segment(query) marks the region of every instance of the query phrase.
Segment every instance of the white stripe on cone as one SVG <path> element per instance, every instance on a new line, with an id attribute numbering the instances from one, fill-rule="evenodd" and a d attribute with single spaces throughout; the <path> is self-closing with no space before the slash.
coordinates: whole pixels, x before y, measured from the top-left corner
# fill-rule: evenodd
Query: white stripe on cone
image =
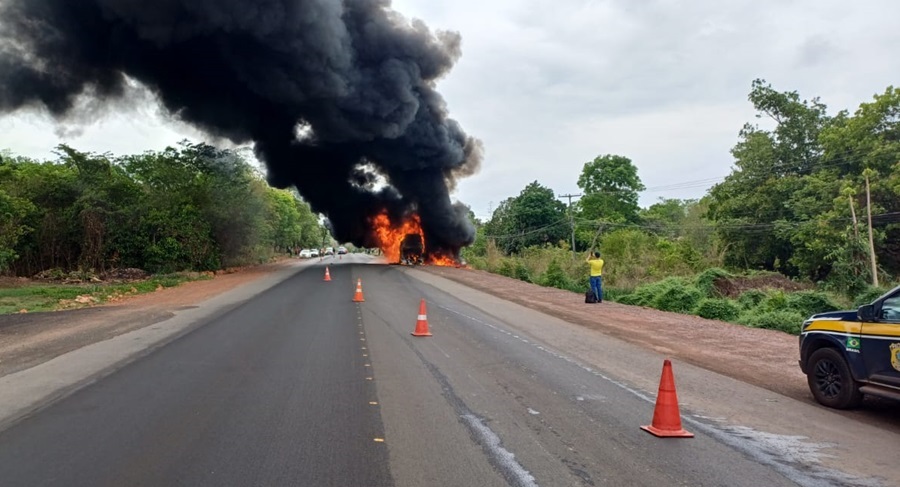
<path id="1" fill-rule="evenodd" d="M 420 321 L 426 321 L 427 319 L 426 315 L 418 315 L 417 319 Z"/>

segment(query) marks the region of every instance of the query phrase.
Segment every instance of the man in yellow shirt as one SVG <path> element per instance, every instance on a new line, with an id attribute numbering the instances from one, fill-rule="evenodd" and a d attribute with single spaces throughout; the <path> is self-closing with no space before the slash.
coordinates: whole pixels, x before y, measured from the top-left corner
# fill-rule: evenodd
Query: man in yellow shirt
<path id="1" fill-rule="evenodd" d="M 590 266 L 590 286 L 595 296 L 598 303 L 602 301 L 602 269 L 604 264 L 604 260 L 600 258 L 601 256 L 600 252 L 594 251 L 592 256 L 589 255 L 587 261 Z"/>

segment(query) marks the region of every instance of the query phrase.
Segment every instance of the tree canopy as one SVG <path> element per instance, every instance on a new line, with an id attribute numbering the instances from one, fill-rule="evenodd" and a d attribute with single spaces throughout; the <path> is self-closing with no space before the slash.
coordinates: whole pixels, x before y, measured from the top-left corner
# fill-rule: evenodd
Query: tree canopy
<path id="1" fill-rule="evenodd" d="M 556 243 L 560 240 L 565 240 L 567 234 L 566 211 L 565 205 L 557 199 L 553 191 L 535 181 L 525 187 L 518 196 L 504 200 L 494 212 L 491 219 L 485 226 L 485 232 L 498 241 L 498 245 L 507 252 L 517 252 L 529 246 Z"/>
<path id="2" fill-rule="evenodd" d="M 0 272 L 29 276 L 50 268 L 104 270 L 117 267 L 139 267 L 154 273 L 184 270 L 210 270 L 267 259 L 273 252 L 321 244 L 324 229 L 310 209 L 295 192 L 271 189 L 255 168 L 234 151 L 217 149 L 205 144 L 184 143 L 176 148 L 119 157 L 81 152 L 65 145 L 58 147 L 58 160 L 41 162 L 5 154 L 0 167 Z"/>
<path id="3" fill-rule="evenodd" d="M 620 223 L 626 222 L 635 223 L 639 222 L 638 214 L 640 209 L 638 204 L 639 192 L 645 189 L 635 166 L 629 158 L 617 155 L 602 155 L 585 164 L 577 182 L 578 186 L 584 193 L 579 202 L 580 216 L 586 219 Z"/>
<path id="4" fill-rule="evenodd" d="M 859 212 L 866 210 L 864 170 L 871 169 L 872 212 L 874 216 L 876 251 L 882 271 L 895 274 L 900 270 L 900 228 L 896 216 L 900 208 L 897 183 L 900 154 L 900 128 L 897 124 L 900 107 L 900 91 L 891 87 L 868 103 L 863 103 L 853 116 L 843 111 L 830 118 L 819 99 L 805 101 L 795 92 L 776 92 L 765 82 L 756 80 L 749 97 L 761 116 L 768 116 L 776 125 L 770 131 L 751 124 L 745 126 L 734 149 L 735 167 L 725 181 L 710 190 L 710 219 L 714 221 L 720 238 L 729 245 L 725 260 L 732 266 L 777 270 L 788 275 L 820 281 L 839 279 L 838 287 L 860 287 L 868 281 L 871 271 L 866 269 L 866 244 L 859 230 Z"/>

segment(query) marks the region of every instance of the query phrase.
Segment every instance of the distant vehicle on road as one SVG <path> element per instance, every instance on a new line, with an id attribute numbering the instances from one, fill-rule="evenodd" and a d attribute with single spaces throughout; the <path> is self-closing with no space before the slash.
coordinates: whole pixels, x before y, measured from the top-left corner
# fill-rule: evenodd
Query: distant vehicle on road
<path id="1" fill-rule="evenodd" d="M 312 254 L 310 249 L 304 249 L 299 253 L 299 257 L 302 258 L 309 258 L 313 255 Z"/>
<path id="2" fill-rule="evenodd" d="M 311 257 L 319 257 L 319 250 L 317 249 L 311 249 Z"/>
<path id="3" fill-rule="evenodd" d="M 415 265 L 424 264 L 424 246 L 422 236 L 418 234 L 407 234 L 401 242 L 400 251 L 400 264 Z"/>
<path id="4" fill-rule="evenodd" d="M 859 405 L 866 394 L 900 401 L 900 285 L 869 304 L 861 306 L 855 311 L 840 311 L 817 314 L 804 321 L 800 337 L 800 368 L 806 374 L 811 392 L 817 401 L 826 406 L 839 409 L 850 409 Z"/>
<path id="5" fill-rule="evenodd" d="M 326 249 L 325 247 L 324 255 L 334 255 L 334 248 L 332 247 L 327 247 Z"/>
<path id="6" fill-rule="evenodd" d="M 337 252 L 340 256 L 341 255 L 347 254 L 347 249 L 343 246 L 339 246 Z"/>

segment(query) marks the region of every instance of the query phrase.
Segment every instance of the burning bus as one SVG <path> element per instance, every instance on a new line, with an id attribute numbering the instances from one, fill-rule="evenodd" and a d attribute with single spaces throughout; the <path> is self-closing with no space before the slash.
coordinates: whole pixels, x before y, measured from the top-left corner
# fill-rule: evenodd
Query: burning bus
<path id="1" fill-rule="evenodd" d="M 372 243 L 381 250 L 388 263 L 395 264 L 418 265 L 459 266 L 457 259 L 429 249 L 421 223 L 420 218 L 417 214 L 413 214 L 393 223 L 385 211 L 370 218 Z"/>
<path id="2" fill-rule="evenodd" d="M 415 233 L 410 233 L 405 236 L 400 245 L 400 264 L 413 265 L 425 264 L 424 253 L 424 245 L 422 235 Z"/>

